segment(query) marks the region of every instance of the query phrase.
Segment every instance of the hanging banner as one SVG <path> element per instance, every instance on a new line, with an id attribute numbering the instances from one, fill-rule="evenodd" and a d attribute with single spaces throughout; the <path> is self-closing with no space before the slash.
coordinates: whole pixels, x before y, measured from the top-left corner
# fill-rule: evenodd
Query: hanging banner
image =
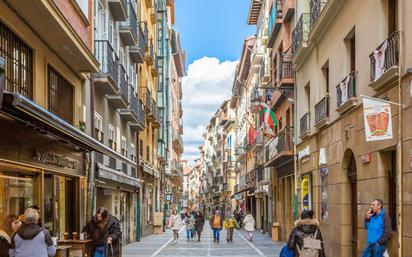
<path id="1" fill-rule="evenodd" d="M 392 130 L 391 108 L 390 103 L 364 97 L 363 98 L 364 119 L 365 127 L 365 133 L 366 141 L 372 141 L 388 139 L 392 139 L 393 135 Z"/>

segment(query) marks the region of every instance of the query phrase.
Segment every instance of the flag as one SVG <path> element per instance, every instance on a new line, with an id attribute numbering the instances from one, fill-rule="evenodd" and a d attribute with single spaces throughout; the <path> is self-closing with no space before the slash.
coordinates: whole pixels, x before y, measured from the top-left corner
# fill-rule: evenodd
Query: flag
<path id="1" fill-rule="evenodd" d="M 262 125 L 263 130 L 267 133 L 271 135 L 274 135 L 272 128 L 278 124 L 278 122 L 274 112 L 273 111 L 265 102 L 261 102 L 259 108 L 261 117 Z"/>
<path id="2" fill-rule="evenodd" d="M 256 131 L 252 124 L 249 121 L 249 132 L 248 130 L 249 144 L 253 145 L 252 144 L 255 142 L 256 136 Z"/>

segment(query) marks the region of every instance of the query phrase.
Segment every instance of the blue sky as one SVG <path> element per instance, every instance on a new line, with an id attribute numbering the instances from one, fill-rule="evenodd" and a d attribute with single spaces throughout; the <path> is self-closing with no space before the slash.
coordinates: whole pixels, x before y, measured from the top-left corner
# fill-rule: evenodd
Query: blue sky
<path id="1" fill-rule="evenodd" d="M 182 46 L 186 53 L 186 75 L 183 79 L 183 114 L 184 132 L 183 139 L 185 148 L 183 158 L 189 160 L 192 164 L 194 159 L 200 157 L 198 148 L 203 142 L 202 135 L 210 119 L 224 100 L 229 99 L 231 95 L 231 89 L 236 66 L 244 40 L 247 36 L 255 34 L 256 28 L 247 24 L 247 18 L 250 0 L 175 0 L 175 28 L 180 34 Z"/>
<path id="2" fill-rule="evenodd" d="M 250 3 L 250 0 L 175 0 L 175 28 L 180 32 L 182 44 L 187 53 L 187 60 L 186 65 L 190 64 L 195 60 L 205 56 L 218 58 L 220 61 L 229 60 L 235 60 L 239 59 L 243 39 L 250 34 L 255 34 L 255 27 L 247 25 L 247 16 Z"/>

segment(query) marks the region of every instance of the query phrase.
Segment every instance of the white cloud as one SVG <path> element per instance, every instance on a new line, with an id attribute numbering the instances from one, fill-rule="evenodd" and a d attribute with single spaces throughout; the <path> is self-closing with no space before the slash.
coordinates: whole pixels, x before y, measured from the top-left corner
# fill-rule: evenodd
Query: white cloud
<path id="1" fill-rule="evenodd" d="M 231 96 L 231 90 L 237 61 L 227 61 L 221 62 L 216 58 L 204 57 L 195 61 L 188 66 L 187 75 L 183 79 L 183 87 L 184 133 L 183 137 L 185 145 L 185 152 L 183 157 L 191 161 L 199 157 L 199 152 L 198 147 L 202 142 L 202 135 L 210 119 L 222 103 Z"/>

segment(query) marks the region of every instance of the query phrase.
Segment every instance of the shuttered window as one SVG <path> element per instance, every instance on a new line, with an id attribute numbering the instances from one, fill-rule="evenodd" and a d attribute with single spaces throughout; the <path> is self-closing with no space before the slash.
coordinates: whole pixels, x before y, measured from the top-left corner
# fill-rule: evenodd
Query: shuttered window
<path id="1" fill-rule="evenodd" d="M 74 90 L 72 85 L 64 78 L 50 66 L 48 68 L 48 83 L 49 97 L 48 95 L 49 101 L 49 111 L 58 116 L 65 121 L 73 125 L 73 94 Z"/>

